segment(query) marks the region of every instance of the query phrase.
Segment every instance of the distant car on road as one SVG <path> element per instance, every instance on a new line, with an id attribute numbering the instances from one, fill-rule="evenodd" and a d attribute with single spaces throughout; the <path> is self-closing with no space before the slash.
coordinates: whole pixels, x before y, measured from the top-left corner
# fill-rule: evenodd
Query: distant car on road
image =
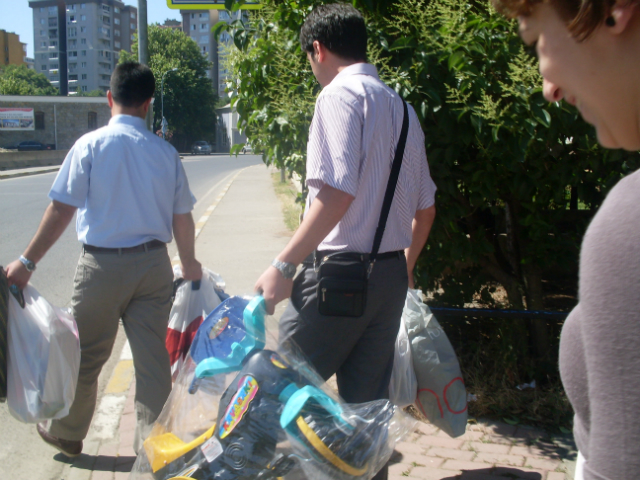
<path id="1" fill-rule="evenodd" d="M 24 141 L 19 143 L 17 147 L 17 151 L 31 151 L 50 150 L 54 149 L 52 145 L 48 145 L 37 141 Z"/>
<path id="2" fill-rule="evenodd" d="M 253 153 L 253 151 L 252 146 L 248 143 L 246 143 L 243 147 L 241 151 L 244 154 L 249 153 Z"/>
<path id="3" fill-rule="evenodd" d="M 191 152 L 193 155 L 202 154 L 211 154 L 212 149 L 208 142 L 204 141 L 195 141 L 191 148 Z"/>

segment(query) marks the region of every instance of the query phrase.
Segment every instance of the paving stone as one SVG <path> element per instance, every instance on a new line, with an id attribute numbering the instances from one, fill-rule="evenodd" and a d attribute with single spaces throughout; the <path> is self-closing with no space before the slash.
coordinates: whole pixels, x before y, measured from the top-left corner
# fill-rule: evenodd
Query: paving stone
<path id="1" fill-rule="evenodd" d="M 476 455 L 476 453 L 472 451 L 468 451 L 456 449 L 440 448 L 434 447 L 429 450 L 428 453 L 431 456 L 439 457 L 443 458 L 459 460 L 468 461 L 472 461 Z"/>
<path id="2" fill-rule="evenodd" d="M 552 471 L 556 469 L 563 463 L 559 460 L 551 459 L 544 459 L 532 457 L 527 457 L 524 465 L 534 468 L 539 469 L 550 470 Z"/>
<path id="3" fill-rule="evenodd" d="M 521 446 L 526 444 L 521 442 L 517 442 L 511 438 L 506 436 L 502 436 L 486 434 L 482 439 L 483 444 L 484 443 L 499 444 L 512 446 L 517 444 Z"/>
<path id="4" fill-rule="evenodd" d="M 396 444 L 395 449 L 398 452 L 402 454 L 424 454 L 429 447 L 422 445 L 424 444 L 420 444 L 405 442 L 401 442 Z"/>
<path id="5" fill-rule="evenodd" d="M 546 480 L 567 480 L 567 476 L 565 473 L 555 472 L 549 472 Z"/>
<path id="6" fill-rule="evenodd" d="M 494 453 L 478 453 L 475 461 L 479 462 L 483 462 L 492 464 L 496 464 L 518 466 L 524 466 L 525 457 L 519 455 L 515 455 Z"/>
<path id="7" fill-rule="evenodd" d="M 490 453 L 501 454 L 507 454 L 511 448 L 510 446 L 506 445 L 495 444 L 478 442 L 470 442 L 465 446 L 478 452 Z"/>
<path id="8" fill-rule="evenodd" d="M 409 465 L 403 464 L 392 464 L 394 465 L 389 465 L 388 469 L 390 477 L 395 476 L 402 476 L 404 472 L 408 473 L 413 467 Z"/>
<path id="9" fill-rule="evenodd" d="M 416 443 L 433 447 L 450 448 L 457 449 L 461 447 L 464 443 L 464 441 L 455 439 L 439 437 L 435 436 L 421 436 L 416 442 Z"/>
<path id="10" fill-rule="evenodd" d="M 429 466 L 436 467 L 440 465 L 444 462 L 444 459 L 438 457 L 426 455 L 421 455 L 409 454 L 403 458 L 398 464 L 406 466 Z"/>
<path id="11" fill-rule="evenodd" d="M 560 459 L 561 457 L 557 447 L 553 445 L 543 446 L 536 445 L 532 446 L 526 446 L 516 445 L 511 448 L 509 453 L 516 455 L 522 455 L 530 457 L 535 457 L 551 459 Z"/>
<path id="12" fill-rule="evenodd" d="M 458 439 L 462 439 L 468 441 L 475 441 L 479 440 L 485 436 L 485 433 L 480 431 L 466 431 L 464 435 L 455 438 Z"/>
<path id="13" fill-rule="evenodd" d="M 409 473 L 409 478 L 417 478 L 425 480 L 457 480 L 462 472 L 460 471 L 445 470 L 439 469 L 434 469 L 422 467 L 416 467 Z"/>
<path id="14" fill-rule="evenodd" d="M 517 430 L 517 427 L 505 423 L 499 422 L 485 422 L 485 430 L 487 434 L 514 437 Z"/>
<path id="15" fill-rule="evenodd" d="M 488 467 L 487 465 L 479 462 L 464 461 L 458 460 L 446 460 L 444 464 L 440 468 L 451 470 L 474 470 L 487 469 Z"/>
<path id="16" fill-rule="evenodd" d="M 114 480 L 114 472 L 112 471 L 93 471 L 90 478 L 92 480 Z"/>
<path id="17" fill-rule="evenodd" d="M 433 425 L 422 422 L 419 422 L 417 430 L 416 428 L 416 432 L 422 435 L 433 435 L 437 433 L 438 433 L 439 429 Z"/>

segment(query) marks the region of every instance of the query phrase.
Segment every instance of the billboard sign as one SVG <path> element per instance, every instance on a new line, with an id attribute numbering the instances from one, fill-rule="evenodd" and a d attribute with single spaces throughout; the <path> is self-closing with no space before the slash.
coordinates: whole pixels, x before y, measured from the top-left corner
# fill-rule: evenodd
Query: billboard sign
<path id="1" fill-rule="evenodd" d="M 34 120 L 34 109 L 30 108 L 0 108 L 0 131 L 20 131 L 33 130 L 35 129 Z"/>
<path id="2" fill-rule="evenodd" d="M 220 9 L 225 10 L 225 0 L 167 0 L 168 7 L 172 9 L 201 10 Z M 259 1 L 255 0 L 247 0 L 241 5 L 240 9 L 258 9 L 262 7 Z"/>

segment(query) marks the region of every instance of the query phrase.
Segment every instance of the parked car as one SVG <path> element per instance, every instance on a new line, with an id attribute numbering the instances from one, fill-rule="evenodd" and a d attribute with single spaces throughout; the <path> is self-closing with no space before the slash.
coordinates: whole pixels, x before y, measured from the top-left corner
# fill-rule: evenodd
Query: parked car
<path id="1" fill-rule="evenodd" d="M 211 154 L 212 150 L 211 147 L 208 142 L 204 141 L 195 141 L 191 148 L 191 152 L 193 155 L 202 154 Z"/>
<path id="2" fill-rule="evenodd" d="M 246 143 L 243 147 L 241 151 L 244 154 L 249 153 L 253 153 L 253 151 L 252 147 L 250 143 Z"/>
<path id="3" fill-rule="evenodd" d="M 54 146 L 36 141 L 24 141 L 19 143 L 17 147 L 18 151 L 28 151 L 49 150 L 53 150 Z"/>

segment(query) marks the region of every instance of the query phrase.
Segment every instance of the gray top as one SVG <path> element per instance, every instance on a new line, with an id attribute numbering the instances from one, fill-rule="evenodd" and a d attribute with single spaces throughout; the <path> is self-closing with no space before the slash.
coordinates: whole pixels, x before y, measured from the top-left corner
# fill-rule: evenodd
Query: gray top
<path id="1" fill-rule="evenodd" d="M 640 170 L 620 181 L 610 193 L 588 228 L 583 242 L 580 261 L 579 302 L 565 322 L 562 332 L 560 347 L 560 368 L 563 384 L 575 412 L 574 433 L 578 447 L 586 459 L 584 480 L 628 480 L 640 477 Z"/>

